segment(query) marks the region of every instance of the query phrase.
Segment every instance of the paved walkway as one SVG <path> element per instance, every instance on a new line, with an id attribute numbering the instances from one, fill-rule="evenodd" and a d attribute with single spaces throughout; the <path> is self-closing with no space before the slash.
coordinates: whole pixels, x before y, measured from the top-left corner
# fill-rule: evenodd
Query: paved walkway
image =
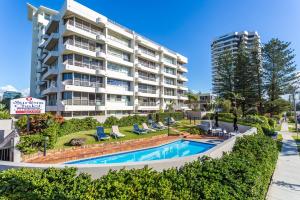
<path id="1" fill-rule="evenodd" d="M 300 159 L 297 148 L 296 144 L 292 137 L 292 133 L 288 132 L 288 124 L 284 122 L 281 129 L 281 133 L 283 137 L 283 143 L 281 152 L 278 159 L 276 167 L 270 187 L 267 196 L 267 200 L 300 200 Z"/>

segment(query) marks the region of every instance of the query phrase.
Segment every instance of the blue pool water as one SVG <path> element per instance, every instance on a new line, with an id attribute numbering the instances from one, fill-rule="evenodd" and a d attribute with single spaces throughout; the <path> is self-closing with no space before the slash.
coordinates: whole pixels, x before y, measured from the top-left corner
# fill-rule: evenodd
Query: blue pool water
<path id="1" fill-rule="evenodd" d="M 129 152 L 110 155 L 93 158 L 75 161 L 68 162 L 65 164 L 102 164 L 123 163 L 132 162 L 149 161 L 166 159 L 182 157 L 188 156 L 200 153 L 206 151 L 216 145 L 204 143 L 192 141 L 182 140 L 177 141 L 160 146 L 146 149 L 133 151 Z"/>

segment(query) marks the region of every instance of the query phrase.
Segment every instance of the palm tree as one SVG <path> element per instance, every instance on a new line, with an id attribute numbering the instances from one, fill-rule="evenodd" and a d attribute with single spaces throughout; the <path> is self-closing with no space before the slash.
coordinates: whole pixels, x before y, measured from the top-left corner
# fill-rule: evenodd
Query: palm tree
<path id="1" fill-rule="evenodd" d="M 199 95 L 191 92 L 190 91 L 187 95 L 188 99 L 188 103 L 191 107 L 192 110 L 196 110 L 196 109 L 199 104 Z"/>

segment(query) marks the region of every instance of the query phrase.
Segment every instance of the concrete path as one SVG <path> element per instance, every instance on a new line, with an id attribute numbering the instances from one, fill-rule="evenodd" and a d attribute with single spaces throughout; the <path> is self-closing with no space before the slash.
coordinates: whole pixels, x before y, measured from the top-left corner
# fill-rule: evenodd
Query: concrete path
<path id="1" fill-rule="evenodd" d="M 295 140 L 294 141 L 292 137 L 292 133 L 288 132 L 288 124 L 284 122 L 281 129 L 281 133 L 283 137 L 283 143 L 281 152 L 278 159 L 276 167 L 267 196 L 267 200 L 300 200 L 300 156 L 299 156 Z"/>

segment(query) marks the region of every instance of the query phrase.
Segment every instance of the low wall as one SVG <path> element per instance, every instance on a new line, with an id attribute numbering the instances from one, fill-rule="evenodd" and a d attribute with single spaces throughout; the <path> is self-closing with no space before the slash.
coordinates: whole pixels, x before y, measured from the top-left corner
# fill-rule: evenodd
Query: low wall
<path id="1" fill-rule="evenodd" d="M 237 137 L 241 137 L 245 135 L 249 135 L 254 134 L 258 131 L 256 128 L 247 127 L 247 129 L 245 132 L 238 135 L 230 138 L 219 144 L 207 151 L 199 154 L 185 157 L 171 159 L 152 161 L 121 164 L 75 164 L 71 165 L 65 164 L 42 164 L 22 163 L 0 162 L 0 170 L 4 170 L 12 168 L 19 168 L 23 167 L 32 168 L 39 168 L 43 169 L 51 167 L 59 168 L 70 167 L 75 167 L 78 169 L 78 173 L 82 172 L 90 174 L 94 178 L 98 178 L 108 173 L 109 170 L 117 170 L 125 168 L 130 169 L 136 168 L 134 169 L 142 168 L 147 166 L 155 170 L 160 171 L 173 167 L 180 167 L 184 165 L 189 162 L 196 160 L 205 155 L 209 156 L 213 158 L 218 158 L 222 156 L 224 152 L 230 152 L 235 142 Z"/>
<path id="2" fill-rule="evenodd" d="M 10 133 L 13 128 L 13 120 L 11 119 L 6 119 L 4 120 L 0 120 L 0 144 L 3 141 L 6 136 Z"/>

